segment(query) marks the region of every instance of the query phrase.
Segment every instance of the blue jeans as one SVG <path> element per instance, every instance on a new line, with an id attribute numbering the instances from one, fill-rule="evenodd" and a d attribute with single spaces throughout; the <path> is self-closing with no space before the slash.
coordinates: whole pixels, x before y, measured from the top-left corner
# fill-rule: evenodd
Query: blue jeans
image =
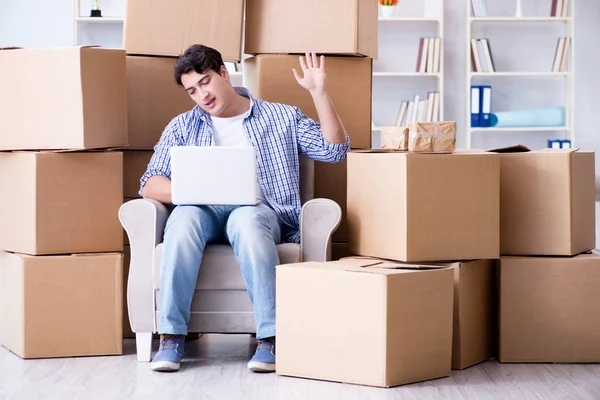
<path id="1" fill-rule="evenodd" d="M 276 246 L 281 242 L 281 227 L 279 219 L 273 210 L 265 204 L 261 203 L 255 206 L 176 206 L 169 217 L 165 228 L 162 255 L 160 267 L 160 310 L 159 333 L 185 335 L 189 324 L 191 304 L 204 251 L 206 244 L 229 242 L 232 246 L 246 284 L 247 290 L 254 307 L 254 314 L 257 338 L 260 339 L 275 336 L 275 266 L 280 262 Z"/>

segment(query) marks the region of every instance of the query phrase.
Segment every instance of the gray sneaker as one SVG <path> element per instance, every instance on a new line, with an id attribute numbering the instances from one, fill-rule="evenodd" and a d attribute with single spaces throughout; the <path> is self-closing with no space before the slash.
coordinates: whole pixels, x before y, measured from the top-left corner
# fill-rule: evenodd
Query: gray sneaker
<path id="1" fill-rule="evenodd" d="M 166 372 L 179 371 L 181 361 L 184 351 L 184 335 L 161 335 L 159 350 L 151 363 L 151 369 L 155 371 Z"/>
<path id="2" fill-rule="evenodd" d="M 275 336 L 270 338 L 266 338 L 261 340 L 257 340 L 258 344 L 255 354 L 252 358 L 248 364 L 248 369 L 254 372 L 274 372 L 276 369 L 275 342 Z"/>

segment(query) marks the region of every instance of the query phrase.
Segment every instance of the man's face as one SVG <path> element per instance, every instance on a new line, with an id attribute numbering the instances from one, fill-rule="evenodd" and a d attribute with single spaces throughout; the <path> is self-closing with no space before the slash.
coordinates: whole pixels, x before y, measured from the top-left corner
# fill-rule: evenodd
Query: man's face
<path id="1" fill-rule="evenodd" d="M 193 70 L 181 76 L 181 80 L 184 87 L 192 99 L 204 110 L 212 116 L 219 116 L 227 107 L 232 95 L 232 88 L 226 68 L 222 66 L 220 75 L 211 69 L 201 74 L 194 71 Z"/>

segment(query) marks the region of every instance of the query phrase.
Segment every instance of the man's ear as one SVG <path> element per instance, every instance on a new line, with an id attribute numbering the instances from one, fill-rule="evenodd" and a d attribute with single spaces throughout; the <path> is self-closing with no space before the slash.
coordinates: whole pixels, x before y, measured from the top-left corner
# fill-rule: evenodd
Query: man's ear
<path id="1" fill-rule="evenodd" d="M 220 75 L 227 81 L 231 80 L 230 79 L 229 71 L 227 70 L 226 66 L 222 65 L 220 68 Z"/>

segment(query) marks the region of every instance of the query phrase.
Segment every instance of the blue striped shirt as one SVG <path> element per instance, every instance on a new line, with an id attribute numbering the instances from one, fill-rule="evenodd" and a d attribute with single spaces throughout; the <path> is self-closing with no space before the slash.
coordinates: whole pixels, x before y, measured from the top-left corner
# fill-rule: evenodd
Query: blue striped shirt
<path id="1" fill-rule="evenodd" d="M 346 132 L 346 142 L 339 144 L 330 143 L 323 136 L 320 129 L 320 124 L 303 114 L 298 107 L 265 101 L 253 98 L 246 88 L 235 87 L 237 93 L 251 99 L 250 113 L 243 121 L 244 133 L 257 152 L 257 168 L 258 180 L 269 204 L 288 229 L 283 230 L 283 241 L 298 243 L 300 238 L 299 229 L 299 220 L 301 205 L 299 187 L 299 155 L 323 162 L 334 163 L 344 160 L 350 147 L 349 137 Z M 154 148 L 154 153 L 140 182 L 140 196 L 147 180 L 152 176 L 163 176 L 171 179 L 170 156 L 170 148 L 174 146 L 215 146 L 210 115 L 197 105 L 193 109 L 177 116 L 167 125 L 159 141 Z"/>

